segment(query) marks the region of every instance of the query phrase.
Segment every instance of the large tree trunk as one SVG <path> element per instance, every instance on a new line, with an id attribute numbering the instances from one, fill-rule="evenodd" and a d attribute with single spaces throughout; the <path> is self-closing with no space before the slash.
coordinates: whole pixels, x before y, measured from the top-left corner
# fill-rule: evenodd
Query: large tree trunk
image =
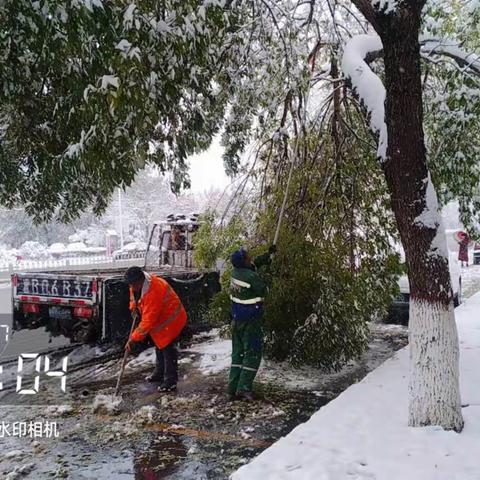
<path id="1" fill-rule="evenodd" d="M 385 112 L 388 134 L 387 160 L 384 164 L 384 171 L 391 194 L 393 207 L 406 256 L 410 285 L 410 354 L 411 366 L 409 390 L 409 422 L 410 426 L 439 425 L 446 429 L 461 430 L 463 426 L 459 388 L 459 357 L 458 340 L 453 308 L 453 297 L 448 266 L 448 254 L 443 226 L 438 209 L 436 194 L 427 169 L 424 139 L 420 59 L 420 49 L 418 39 L 421 13 L 406 5 L 394 14 L 384 18 L 380 30 L 384 51 L 386 99 Z"/>

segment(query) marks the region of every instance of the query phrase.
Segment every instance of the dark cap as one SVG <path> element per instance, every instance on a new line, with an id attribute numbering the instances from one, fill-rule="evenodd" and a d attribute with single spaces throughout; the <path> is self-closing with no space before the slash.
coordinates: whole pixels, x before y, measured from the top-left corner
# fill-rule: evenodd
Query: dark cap
<path id="1" fill-rule="evenodd" d="M 132 284 L 145 279 L 145 276 L 143 271 L 140 267 L 136 266 L 131 266 L 133 267 L 128 268 L 124 275 L 124 279 L 128 284 Z"/>
<path id="2" fill-rule="evenodd" d="M 232 265 L 236 268 L 242 268 L 246 267 L 245 262 L 247 254 L 247 250 L 242 247 L 231 255 L 231 261 Z"/>

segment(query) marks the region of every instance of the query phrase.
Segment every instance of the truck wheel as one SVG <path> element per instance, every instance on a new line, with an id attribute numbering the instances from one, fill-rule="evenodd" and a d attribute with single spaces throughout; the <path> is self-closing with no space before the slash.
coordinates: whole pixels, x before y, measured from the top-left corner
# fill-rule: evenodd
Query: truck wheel
<path id="1" fill-rule="evenodd" d="M 83 344 L 92 342 L 96 340 L 97 335 L 94 326 L 87 320 L 85 320 L 76 326 L 78 327 L 72 332 L 72 336 L 71 338 L 74 343 L 81 343 Z"/>

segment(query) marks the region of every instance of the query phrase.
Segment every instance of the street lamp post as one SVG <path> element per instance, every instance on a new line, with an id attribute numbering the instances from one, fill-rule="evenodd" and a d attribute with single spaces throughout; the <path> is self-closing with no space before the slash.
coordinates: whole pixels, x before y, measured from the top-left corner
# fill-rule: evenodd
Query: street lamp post
<path id="1" fill-rule="evenodd" d="M 123 227 L 123 223 L 122 204 L 122 200 L 121 191 L 119 187 L 118 189 L 118 195 L 119 213 L 119 217 L 120 243 L 120 247 L 122 250 L 124 246 Z"/>

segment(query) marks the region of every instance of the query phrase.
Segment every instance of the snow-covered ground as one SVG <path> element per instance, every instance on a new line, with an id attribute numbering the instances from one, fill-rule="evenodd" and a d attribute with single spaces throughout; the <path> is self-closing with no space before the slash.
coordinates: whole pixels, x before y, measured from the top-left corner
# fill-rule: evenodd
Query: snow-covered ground
<path id="1" fill-rule="evenodd" d="M 230 367 L 231 347 L 231 340 L 225 339 L 220 339 L 218 336 L 219 330 L 215 329 L 210 332 L 212 338 L 203 343 L 197 344 L 188 350 L 189 352 L 200 355 L 198 362 L 198 368 L 204 375 L 215 374 Z"/>
<path id="2" fill-rule="evenodd" d="M 225 395 L 230 359 L 231 341 L 220 338 L 215 330 L 197 337 L 187 349 L 180 350 L 180 388 L 175 396 L 161 396 L 144 378 L 154 366 L 155 352 L 150 348 L 128 362 L 121 393 L 123 401 L 112 397 L 117 378 L 120 359 L 112 358 L 69 374 L 70 395 L 58 397 L 55 381 L 52 388 L 42 384 L 43 403 L 35 405 L 0 404 L 0 415 L 5 422 L 48 420 L 58 422 L 59 439 L 0 438 L 0 478 L 60 478 L 109 480 L 142 478 L 141 473 L 149 470 L 152 478 L 203 479 L 222 480 L 301 422 L 307 421 L 314 412 L 387 358 L 405 342 L 405 326 L 372 325 L 372 340 L 364 358 L 350 364 L 337 374 L 324 374 L 314 369 L 294 369 L 290 366 L 266 362 L 262 366 L 256 387 L 261 399 L 253 405 L 240 402 L 226 402 Z M 71 352 L 72 365 L 111 352 L 84 345 Z M 15 366 L 10 366 L 7 373 L 15 374 Z M 19 450 L 23 456 L 15 456 Z"/>
<path id="3" fill-rule="evenodd" d="M 353 479 L 402 480 L 408 479 L 431 480 L 478 480 L 480 476 L 480 464 L 477 457 L 480 444 L 480 370 L 478 366 L 480 355 L 480 320 L 478 316 L 480 305 L 480 292 L 456 310 L 461 350 L 461 386 L 465 427 L 462 433 L 447 432 L 438 427 L 412 428 L 407 426 L 407 389 L 409 366 L 409 348 L 405 347 L 357 384 L 351 386 L 337 398 L 322 408 L 307 421 L 231 476 L 232 480 L 280 480 L 284 479 L 341 480 Z"/>
<path id="4" fill-rule="evenodd" d="M 464 267 L 461 269 L 462 285 L 462 295 L 464 300 L 468 298 L 472 295 L 480 290 L 480 265 L 471 265 L 468 267 Z"/>

